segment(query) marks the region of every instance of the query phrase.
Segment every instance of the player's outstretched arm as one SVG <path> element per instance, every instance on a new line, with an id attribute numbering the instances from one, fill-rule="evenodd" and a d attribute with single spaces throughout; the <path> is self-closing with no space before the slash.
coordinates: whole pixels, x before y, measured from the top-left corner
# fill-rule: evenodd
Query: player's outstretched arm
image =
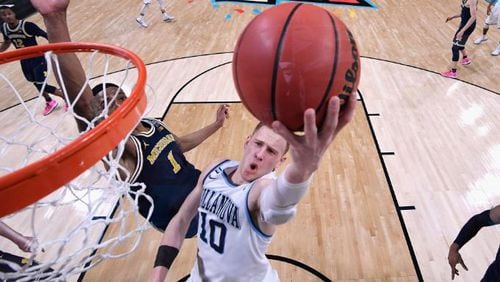
<path id="1" fill-rule="evenodd" d="M 190 223 L 196 214 L 200 199 L 202 190 L 199 184 L 189 195 L 186 199 L 178 212 L 169 223 L 162 237 L 156 256 L 153 270 L 151 274 L 150 281 L 165 281 L 169 270 L 177 255 L 181 247 Z"/>
<path id="2" fill-rule="evenodd" d="M 13 229 L 2 221 L 0 221 L 0 236 L 4 237 L 8 239 L 14 243 L 23 251 L 28 252 L 31 250 L 31 246 L 34 238 L 30 237 L 24 236 Z"/>
<path id="3" fill-rule="evenodd" d="M 293 133 L 277 120 L 273 124 L 273 129 L 285 139 L 290 145 L 291 162 L 276 180 L 269 183 L 266 179 L 258 182 L 256 188 L 250 192 L 249 206 L 252 211 L 260 213 L 257 217 L 260 226 L 264 232 L 273 233 L 274 225 L 284 224 L 295 215 L 295 206 L 305 194 L 312 175 L 318 168 L 324 154 L 339 132 L 352 120 L 356 103 L 356 96 L 352 94 L 347 103 L 341 111 L 338 97 L 331 98 L 328 105 L 327 114 L 322 128 L 319 131 L 316 125 L 315 111 L 311 109 L 306 110 L 304 114 L 304 135 L 300 136 Z"/>
<path id="4" fill-rule="evenodd" d="M 197 185 L 184 201 L 181 207 L 177 213 L 169 223 L 164 233 L 159 246 L 156 257 L 153 270 L 151 274 L 150 281 L 165 281 L 168 271 L 179 251 L 181 247 L 190 224 L 192 220 L 195 216 L 199 205 L 202 193 L 202 182 L 206 175 L 211 170 L 207 169 L 199 177 Z M 218 162 L 212 162 L 209 167 L 215 166 Z"/>
<path id="5" fill-rule="evenodd" d="M 223 126 L 225 121 L 229 118 L 229 105 L 224 104 L 218 107 L 216 114 L 216 120 L 212 123 L 207 126 L 196 131 L 181 137 L 176 136 L 176 140 L 180 147 L 183 152 L 187 152 L 196 147 L 212 135 L 219 129 Z"/>
<path id="6" fill-rule="evenodd" d="M 285 172 L 285 177 L 289 182 L 294 183 L 302 182 L 310 178 L 314 171 L 316 171 L 325 152 L 339 132 L 353 119 L 356 102 L 356 95 L 351 95 L 347 103 L 341 111 L 338 97 L 332 97 L 329 101 L 326 118 L 320 131 L 316 125 L 315 111 L 312 109 L 307 109 L 304 114 L 304 135 L 299 136 L 294 134 L 285 127 L 281 122 L 277 121 L 273 122 L 273 129 L 284 138 L 290 145 L 290 152 L 292 161 Z"/>
<path id="7" fill-rule="evenodd" d="M 458 18 L 462 16 L 460 14 L 456 14 L 458 15 L 454 15 L 449 17 L 448 16 L 445 22 L 447 22 L 456 18 Z"/>
<path id="8" fill-rule="evenodd" d="M 468 269 L 463 260 L 459 251 L 462 247 L 476 235 L 482 227 L 500 224 L 500 204 L 490 210 L 484 211 L 471 217 L 467 222 L 462 228 L 454 241 L 449 248 L 448 261 L 451 268 L 452 281 L 456 275 L 459 276 L 459 271 L 456 266 L 459 264 L 466 270 Z"/>
<path id="9" fill-rule="evenodd" d="M 93 97 L 90 87 L 85 84 L 86 80 L 86 76 L 83 68 L 76 54 L 72 53 L 58 55 L 62 78 L 62 82 L 58 81 L 62 89 L 66 89 L 70 100 L 74 102 L 83 85 L 85 85 L 82 95 L 75 106 L 74 111 L 90 121 L 95 115 L 92 111 L 91 100 Z M 70 42 L 71 40 L 67 22 L 66 12 L 69 4 L 69 0 L 31 0 L 33 5 L 43 17 L 47 29 L 48 39 L 50 43 L 65 42 Z M 79 122 L 79 129 L 84 130 L 86 125 Z M 64 87 L 60 84 L 64 83 Z"/>

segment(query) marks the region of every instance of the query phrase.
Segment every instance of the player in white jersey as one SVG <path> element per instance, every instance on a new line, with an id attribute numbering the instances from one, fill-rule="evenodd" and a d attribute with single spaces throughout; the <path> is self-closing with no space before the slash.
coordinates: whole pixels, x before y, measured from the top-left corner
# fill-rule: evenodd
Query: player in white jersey
<path id="1" fill-rule="evenodd" d="M 317 169 L 323 155 L 337 134 L 353 117 L 356 98 L 354 94 L 340 112 L 339 97 L 330 98 L 326 119 L 320 131 L 316 128 L 315 109 L 309 109 L 304 112 L 304 135 L 296 135 L 290 131 L 279 121 L 273 122 L 272 128 L 259 125 L 245 141 L 243 157 L 239 163 L 219 160 L 212 162 L 200 177 L 197 186 L 186 199 L 179 211 L 167 226 L 158 251 L 151 279 L 153 281 L 163 281 L 181 246 L 190 221 L 198 212 L 199 216 L 198 235 L 198 253 L 196 263 L 191 273 L 190 281 L 279 281 L 278 277 L 265 256 L 266 250 L 278 225 L 286 223 L 295 215 L 296 206 L 306 191 L 312 175 Z M 272 177 L 272 173 L 283 161 L 290 145 L 291 162 L 277 178 Z"/>
<path id="2" fill-rule="evenodd" d="M 475 44 L 480 44 L 488 39 L 487 35 L 489 28 L 490 25 L 496 25 L 497 29 L 500 29 L 500 0 L 486 0 L 490 3 L 489 4 L 487 8 L 487 17 L 485 21 L 481 36 L 474 41 Z M 492 56 L 496 56 L 500 55 L 500 42 L 498 42 L 495 50 L 493 50 L 491 54 Z"/>
<path id="3" fill-rule="evenodd" d="M 145 13 L 147 9 L 151 4 L 151 0 L 144 0 L 139 13 L 139 17 L 136 18 L 136 22 L 141 26 L 145 28 L 149 27 L 148 26 L 147 22 L 145 20 Z M 162 14 L 163 21 L 167 22 L 171 22 L 175 20 L 175 18 L 167 13 L 166 10 L 165 5 L 163 0 L 157 0 Z"/>
<path id="4" fill-rule="evenodd" d="M 248 213 L 247 198 L 255 182 L 247 183 L 240 185 L 233 183 L 228 175 L 232 174 L 238 166 L 236 161 L 225 160 L 213 168 L 205 178 L 203 182 L 203 189 L 198 210 L 199 217 L 198 248 L 199 257 L 208 258 L 203 260 L 204 277 L 210 277 L 214 281 L 226 280 L 231 281 L 278 281 L 277 276 L 265 256 L 265 252 L 271 240 L 271 236 L 263 233 L 251 219 Z M 198 261 L 193 268 L 190 281 L 198 281 L 197 277 L 202 277 L 199 268 Z M 238 264 L 225 264 L 227 260 L 239 261 Z M 271 179 L 276 178 L 272 172 L 265 176 Z M 243 253 L 242 250 L 251 250 Z M 242 268 L 240 264 L 247 266 Z"/>

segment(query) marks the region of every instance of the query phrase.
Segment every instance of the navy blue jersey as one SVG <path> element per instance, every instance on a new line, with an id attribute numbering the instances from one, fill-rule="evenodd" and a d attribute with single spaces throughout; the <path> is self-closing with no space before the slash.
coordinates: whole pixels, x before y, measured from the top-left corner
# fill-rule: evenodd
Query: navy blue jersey
<path id="1" fill-rule="evenodd" d="M 496 256 L 495 260 L 491 263 L 482 279 L 481 278 L 481 282 L 498 282 L 500 277 L 500 245 L 499 247 Z"/>
<path id="2" fill-rule="evenodd" d="M 5 41 L 10 40 L 17 49 L 30 46 L 37 46 L 36 36 L 40 36 L 46 38 L 48 34 L 35 24 L 34 23 L 22 20 L 20 20 L 17 26 L 11 29 L 7 23 L 3 23 L 2 32 Z"/>
<path id="3" fill-rule="evenodd" d="M 468 1 L 469 0 L 462 0 L 461 7 L 461 17 L 460 28 L 464 27 L 470 18 L 471 18 L 471 14 L 470 7 L 467 7 L 466 5 Z"/>
<path id="4" fill-rule="evenodd" d="M 152 119 L 144 119 L 141 121 L 146 127 L 151 128 L 147 132 L 130 136 L 137 150 L 137 155 L 136 168 L 131 177 L 131 182 L 144 183 L 146 186 L 146 193 L 153 198 L 154 208 L 152 216 L 150 220 L 153 225 L 159 229 L 164 230 L 173 216 L 177 213 L 184 200 L 195 187 L 201 172 L 188 162 L 180 148 L 176 142 L 173 135 L 160 120 Z M 139 211 L 143 216 L 147 216 L 150 206 L 149 202 L 145 199 L 139 199 Z M 196 218 L 192 223 L 188 232 L 188 236 L 191 237 L 196 234 L 197 224 Z"/>
<path id="5" fill-rule="evenodd" d="M 6 262 L 8 262 L 19 267 L 28 267 L 26 266 L 32 267 L 37 266 L 40 264 L 35 261 L 30 261 L 30 257 L 21 257 L 10 253 L 4 252 L 0 250 L 0 258 L 4 262 L 0 262 L 0 273 L 4 273 L 19 272 L 15 269 L 11 265 Z M 40 277 L 47 277 L 51 274 L 55 271 L 51 268 L 43 270 L 43 273 L 47 273 L 47 276 L 40 273 L 38 277 L 30 279 L 30 277 L 26 277 L 22 276 L 15 279 L 11 279 L 1 280 L 7 282 L 11 282 L 18 281 L 20 278 L 27 279 L 22 281 L 35 281 L 44 280 Z"/>

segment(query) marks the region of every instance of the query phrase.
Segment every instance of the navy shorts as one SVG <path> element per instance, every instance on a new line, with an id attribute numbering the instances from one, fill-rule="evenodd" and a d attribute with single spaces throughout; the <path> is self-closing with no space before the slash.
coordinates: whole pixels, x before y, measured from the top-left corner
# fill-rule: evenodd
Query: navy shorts
<path id="1" fill-rule="evenodd" d="M 454 36 L 453 41 L 453 45 L 456 45 L 460 47 L 464 47 L 468 39 L 473 32 L 476 26 L 476 22 L 475 22 L 465 31 L 461 40 L 456 40 L 456 36 L 461 29 L 462 29 L 462 26 L 458 29 Z"/>
<path id="2" fill-rule="evenodd" d="M 45 81 L 47 74 L 47 65 L 44 57 L 34 57 L 36 58 L 24 59 L 26 60 L 21 60 L 21 65 L 23 73 L 26 79 L 31 82 L 38 83 L 42 83 Z"/>

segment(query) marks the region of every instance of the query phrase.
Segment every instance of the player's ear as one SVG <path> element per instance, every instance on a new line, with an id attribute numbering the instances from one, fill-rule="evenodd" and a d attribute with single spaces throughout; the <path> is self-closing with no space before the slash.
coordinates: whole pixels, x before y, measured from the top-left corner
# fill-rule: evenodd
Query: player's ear
<path id="1" fill-rule="evenodd" d="M 248 136 L 247 137 L 244 143 L 244 147 L 246 147 L 250 141 L 251 137 L 250 135 Z"/>

